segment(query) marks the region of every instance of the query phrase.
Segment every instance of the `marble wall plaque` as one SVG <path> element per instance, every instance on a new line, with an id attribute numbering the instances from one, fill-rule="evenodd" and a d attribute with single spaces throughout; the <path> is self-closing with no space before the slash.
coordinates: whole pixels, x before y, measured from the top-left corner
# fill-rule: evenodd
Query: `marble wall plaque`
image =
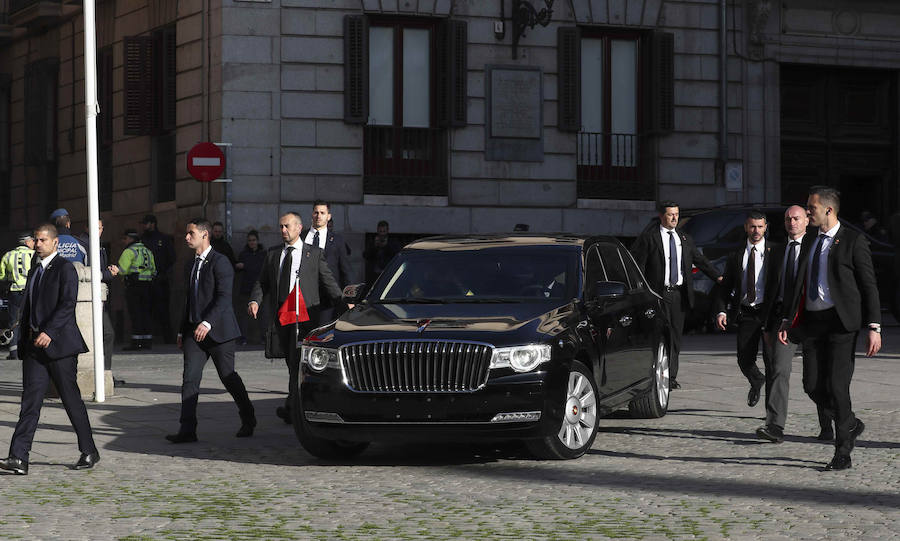
<path id="1" fill-rule="evenodd" d="M 544 158 L 543 151 L 543 74 L 541 68 L 534 66 L 508 66 L 488 65 L 486 72 L 486 101 L 485 158 L 490 161 L 513 161 L 542 162 Z"/>

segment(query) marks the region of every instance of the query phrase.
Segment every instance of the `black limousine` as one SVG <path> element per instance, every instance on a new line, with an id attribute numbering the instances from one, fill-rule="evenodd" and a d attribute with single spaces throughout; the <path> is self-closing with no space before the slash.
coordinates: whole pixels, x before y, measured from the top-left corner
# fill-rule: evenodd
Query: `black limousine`
<path id="1" fill-rule="evenodd" d="M 665 416 L 669 399 L 668 331 L 662 297 L 650 290 L 628 251 L 615 238 L 525 234 L 426 238 L 405 246 L 371 287 L 347 286 L 344 298 L 357 305 L 333 323 L 313 331 L 301 343 L 300 391 L 292 410 L 295 432 L 305 450 L 322 458 L 348 458 L 364 450 L 370 441 L 380 441 L 489 438 L 522 440 L 539 458 L 566 459 L 581 457 L 595 440 L 598 418 L 626 405 L 634 416 L 649 418 Z"/>

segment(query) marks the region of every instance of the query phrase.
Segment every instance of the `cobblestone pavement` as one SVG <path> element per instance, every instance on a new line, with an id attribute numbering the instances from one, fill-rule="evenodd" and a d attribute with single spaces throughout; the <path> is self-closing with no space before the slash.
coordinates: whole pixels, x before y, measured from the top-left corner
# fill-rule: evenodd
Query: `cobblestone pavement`
<path id="1" fill-rule="evenodd" d="M 855 451 L 851 471 L 821 472 L 833 449 L 813 439 L 817 429 L 814 408 L 801 391 L 799 359 L 795 359 L 786 442 L 780 445 L 763 443 L 752 435 L 764 414 L 762 403 L 751 409 L 745 405 L 747 386 L 736 366 L 733 335 L 686 336 L 680 379 L 684 389 L 674 392 L 668 416 L 657 420 L 632 420 L 622 413 L 600 421 L 600 432 L 591 452 L 577 461 L 534 461 L 518 446 L 427 445 L 376 444 L 353 462 L 331 463 L 313 459 L 299 447 L 291 428 L 273 415 L 284 396 L 287 375 L 283 363 L 265 360 L 260 350 L 246 349 L 238 353 L 238 368 L 256 405 L 260 423 L 252 439 L 234 439 L 239 423 L 235 408 L 209 365 L 204 376 L 198 444 L 171 445 L 162 436 L 177 429 L 181 359 L 174 349 L 115 356 L 116 376 L 127 380 L 106 403 L 87 405 L 103 461 L 91 471 L 69 471 L 78 454 L 73 434 L 59 401 L 47 400 L 37 434 L 29 476 L 0 475 L 0 539 L 409 539 L 413 538 L 510 539 L 900 539 L 900 328 L 890 327 L 885 334 L 886 351 L 873 359 L 858 358 L 853 386 L 854 408 L 868 426 Z M 8 444 L 17 416 L 21 388 L 19 363 L 0 360 L 0 447 Z"/>

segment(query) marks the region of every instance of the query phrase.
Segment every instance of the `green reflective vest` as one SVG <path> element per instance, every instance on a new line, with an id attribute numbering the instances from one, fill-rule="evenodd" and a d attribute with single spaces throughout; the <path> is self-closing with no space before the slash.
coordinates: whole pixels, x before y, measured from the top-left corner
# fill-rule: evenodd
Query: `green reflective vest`
<path id="1" fill-rule="evenodd" d="M 140 241 L 136 241 L 127 247 L 121 255 L 118 262 L 118 266 L 123 275 L 127 277 L 135 277 L 140 281 L 151 281 L 156 275 L 156 267 L 152 252 Z"/>
<path id="2" fill-rule="evenodd" d="M 6 253 L 0 262 L 0 280 L 11 281 L 10 291 L 16 292 L 24 290 L 27 282 L 27 276 L 30 270 L 32 261 L 35 251 L 24 246 L 18 246 L 18 247 Z"/>

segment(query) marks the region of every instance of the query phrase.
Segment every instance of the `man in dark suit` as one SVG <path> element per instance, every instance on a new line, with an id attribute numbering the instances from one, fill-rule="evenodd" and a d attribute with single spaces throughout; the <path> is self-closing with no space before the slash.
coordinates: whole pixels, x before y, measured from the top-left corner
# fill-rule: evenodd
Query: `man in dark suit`
<path id="1" fill-rule="evenodd" d="M 800 272 L 790 308 L 785 314 L 795 327 L 791 333 L 792 340 L 802 342 L 804 362 L 803 387 L 820 409 L 820 419 L 834 418 L 835 453 L 825 470 L 843 470 L 851 467 L 851 455 L 856 439 L 864 432 L 865 424 L 855 416 L 851 406 L 850 385 L 855 363 L 855 345 L 860 330 L 865 324 L 867 340 L 866 356 L 872 357 L 881 349 L 881 326 L 879 296 L 869 245 L 864 235 L 841 225 L 839 220 L 840 196 L 836 189 L 816 185 L 810 191 L 807 208 L 810 224 L 818 228 L 817 236 L 807 235 L 803 242 L 800 257 L 806 257 L 805 266 Z M 784 329 L 779 334 L 779 339 L 785 344 L 789 333 Z"/>
<path id="2" fill-rule="evenodd" d="M 679 354 L 685 316 L 685 312 L 694 306 L 694 294 L 692 282 L 692 269 L 694 265 L 712 279 L 721 281 L 721 275 L 696 247 L 691 237 L 685 233 L 676 229 L 679 219 L 679 205 L 671 201 L 662 201 L 657 206 L 660 223 L 646 228 L 631 247 L 631 252 L 653 290 L 661 294 L 667 302 L 671 332 L 670 357 L 670 389 L 680 389 L 677 379 Z"/>
<path id="3" fill-rule="evenodd" d="M 167 435 L 166 439 L 174 443 L 197 442 L 196 428 L 197 422 L 196 410 L 203 369 L 210 356 L 225 388 L 230 393 L 238 407 L 241 425 L 236 437 L 248 437 L 252 435 L 256 422 L 254 409 L 242 380 L 234 368 L 235 342 L 240 332 L 231 302 L 234 271 L 226 256 L 213 250 L 210 243 L 212 225 L 204 218 L 197 218 L 187 223 L 185 241 L 196 255 L 185 267 L 185 279 L 188 289 L 179 332 L 176 337 L 176 344 L 184 351 L 184 366 L 180 426 L 179 433 Z"/>
<path id="4" fill-rule="evenodd" d="M 301 232 L 301 237 L 306 244 L 316 246 L 323 250 L 330 270 L 341 289 L 352 282 L 351 269 L 349 259 L 350 251 L 341 234 L 335 231 L 333 227 L 329 202 L 318 200 L 313 203 L 312 220 L 312 228 Z M 331 322 L 337 317 L 336 308 L 341 308 L 333 303 L 327 294 L 322 294 L 321 302 L 315 318 L 318 325 L 324 325 Z"/>
<path id="5" fill-rule="evenodd" d="M 21 318 L 22 328 L 19 341 L 19 354 L 23 362 L 23 388 L 20 415 L 10 445 L 9 457 L 0 462 L 0 468 L 21 475 L 27 474 L 29 456 L 44 397 L 50 382 L 54 383 L 77 436 L 81 456 L 72 469 L 90 469 L 101 459 L 92 436 L 91 426 L 77 383 L 77 355 L 88 351 L 75 319 L 78 281 L 76 270 L 72 263 L 59 255 L 57 248 L 59 242 L 55 225 L 43 224 L 34 231 L 36 260 L 29 273 Z"/>
<path id="6" fill-rule="evenodd" d="M 323 251 L 319 247 L 306 244 L 301 240 L 302 219 L 296 212 L 287 212 L 279 221 L 283 245 L 269 249 L 259 278 L 253 287 L 248 306 L 250 316 L 256 318 L 261 305 L 265 304 L 272 315 L 272 321 L 266 332 L 266 344 L 265 353 L 267 358 L 284 358 L 289 371 L 289 388 L 285 406 L 276 408 L 276 414 L 287 423 L 292 423 L 290 408 L 298 384 L 299 362 L 297 347 L 298 336 L 303 337 L 315 326 L 312 321 L 295 324 L 281 325 L 277 313 L 297 283 L 308 311 L 313 313 L 320 303 L 320 289 L 334 302 L 340 302 L 341 290 L 334 278 L 325 259 Z"/>
<path id="7" fill-rule="evenodd" d="M 768 402 L 773 398 L 770 373 L 773 337 L 769 332 L 770 315 L 777 296 L 782 247 L 765 239 L 767 224 L 766 215 L 758 211 L 750 211 L 744 224 L 747 240 L 742 247 L 728 256 L 719 295 L 714 301 L 717 311 L 716 323 L 721 330 L 725 330 L 728 324 L 730 312 L 737 325 L 737 359 L 739 368 L 750 384 L 747 403 L 751 408 L 759 402 L 761 388 L 766 385 L 767 419 L 769 409 Z M 766 371 L 765 375 L 759 370 L 757 362 L 760 340 L 763 340 L 763 360 Z M 782 440 L 783 419 L 778 425 L 773 418 L 773 431 L 777 431 Z M 779 316 L 775 330 L 781 326 Z"/>

